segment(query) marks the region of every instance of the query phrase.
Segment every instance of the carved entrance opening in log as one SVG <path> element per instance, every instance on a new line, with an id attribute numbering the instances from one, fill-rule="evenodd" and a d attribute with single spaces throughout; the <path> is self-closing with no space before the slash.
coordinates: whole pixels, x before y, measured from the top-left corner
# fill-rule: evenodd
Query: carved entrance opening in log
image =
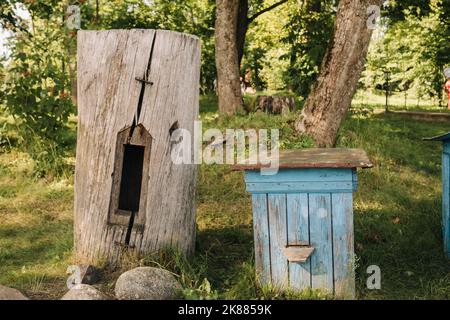
<path id="1" fill-rule="evenodd" d="M 139 205 L 141 193 L 143 162 L 145 147 L 141 146 L 126 144 L 124 147 L 123 165 L 121 177 L 120 191 L 119 196 L 119 210 L 131 211 L 136 213 L 139 209 Z"/>
<path id="2" fill-rule="evenodd" d="M 109 223 L 121 225 L 125 226 L 142 230 L 145 223 L 145 210 L 147 199 L 148 180 L 151 151 L 152 137 L 142 125 L 127 128 L 119 132 L 117 139 L 111 196 L 109 216 Z"/>

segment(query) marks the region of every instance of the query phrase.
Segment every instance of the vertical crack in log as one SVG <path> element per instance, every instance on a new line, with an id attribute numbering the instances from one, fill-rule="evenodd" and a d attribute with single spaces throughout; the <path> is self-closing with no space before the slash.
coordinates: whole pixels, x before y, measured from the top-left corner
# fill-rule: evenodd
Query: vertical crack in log
<path id="1" fill-rule="evenodd" d="M 156 31 L 155 31 L 152 42 L 149 58 L 146 70 L 142 79 L 136 78 L 136 80 L 141 82 L 141 89 L 134 119 L 131 128 L 129 137 L 129 141 L 133 135 L 135 127 L 138 125 L 142 108 L 142 106 L 146 85 L 148 84 L 152 85 L 153 83 L 148 80 L 149 75 L 151 70 L 151 64 L 155 45 L 156 37 Z"/>
<path id="2" fill-rule="evenodd" d="M 156 30 L 153 37 L 153 38 L 146 70 L 143 79 L 136 78 L 136 80 L 141 82 L 141 89 L 135 115 L 133 121 L 128 137 L 127 144 L 129 144 L 132 137 L 133 137 L 134 131 L 139 122 L 140 117 L 142 108 L 143 100 L 145 92 L 146 85 L 148 84 L 152 85 L 153 83 L 148 80 L 151 69 L 151 64 L 155 45 L 156 37 Z M 131 236 L 134 225 L 136 211 L 132 210 L 131 212 L 124 243 L 126 247 L 129 247 L 130 243 Z"/>
<path id="3" fill-rule="evenodd" d="M 135 217 L 135 211 L 132 211 L 130 215 L 130 217 L 129 222 L 125 239 L 125 247 L 129 247 L 130 243 L 131 235 L 134 223 Z"/>
<path id="4" fill-rule="evenodd" d="M 179 129 L 179 125 L 178 121 L 175 121 L 171 126 L 169 129 L 169 136 L 173 136 L 172 135 L 177 129 Z"/>

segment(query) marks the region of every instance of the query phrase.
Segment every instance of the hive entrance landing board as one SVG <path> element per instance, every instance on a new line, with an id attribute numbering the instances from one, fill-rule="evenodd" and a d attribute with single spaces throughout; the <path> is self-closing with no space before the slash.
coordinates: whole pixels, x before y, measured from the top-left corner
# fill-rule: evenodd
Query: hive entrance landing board
<path id="1" fill-rule="evenodd" d="M 113 263 L 119 258 L 122 246 L 126 242 L 138 252 L 143 253 L 151 252 L 167 245 L 175 246 L 186 252 L 193 251 L 195 228 L 195 205 L 194 198 L 197 167 L 193 165 L 173 165 L 170 156 L 171 147 L 170 134 L 174 127 L 188 130 L 193 134 L 194 121 L 198 115 L 198 107 L 200 64 L 200 42 L 196 37 L 181 33 L 158 30 L 132 30 L 78 31 L 78 114 L 77 153 L 75 183 L 75 248 L 79 258 L 87 261 L 104 258 Z"/>
<path id="2" fill-rule="evenodd" d="M 116 146 L 114 163 L 113 180 L 110 199 L 108 223 L 121 225 L 130 228 L 135 228 L 138 232 L 143 230 L 145 222 L 145 210 L 148 194 L 149 165 L 150 165 L 152 137 L 142 125 L 126 128 L 118 133 Z M 129 245 L 125 242 L 124 244 Z"/>

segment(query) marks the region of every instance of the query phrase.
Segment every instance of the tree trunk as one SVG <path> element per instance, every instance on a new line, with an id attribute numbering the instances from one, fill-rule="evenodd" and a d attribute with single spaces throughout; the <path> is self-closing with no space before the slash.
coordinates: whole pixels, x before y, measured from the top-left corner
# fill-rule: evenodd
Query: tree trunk
<path id="1" fill-rule="evenodd" d="M 306 102 L 301 115 L 296 124 L 297 131 L 305 133 L 311 136 L 319 146 L 335 146 L 338 131 L 350 105 L 365 63 L 365 59 L 373 30 L 368 28 L 367 22 L 372 19 L 367 11 L 370 5 L 381 5 L 383 0 L 340 0 L 332 37 L 321 66 L 320 74 Z"/>
<path id="2" fill-rule="evenodd" d="M 217 0 L 216 7 L 215 38 L 215 52 L 217 72 L 217 86 L 219 105 L 219 110 L 221 113 L 232 114 L 243 107 L 243 102 L 240 85 L 239 76 L 238 54 L 236 44 L 237 21 L 239 4 L 239 0 Z"/>
<path id="3" fill-rule="evenodd" d="M 287 114 L 290 112 L 295 110 L 295 101 L 294 97 L 284 96 L 258 96 L 256 103 L 255 111 L 261 110 L 262 111 L 273 114 Z"/>
<path id="4" fill-rule="evenodd" d="M 248 14 L 249 8 L 248 0 L 239 0 L 238 18 L 236 34 L 236 45 L 238 53 L 238 62 L 239 68 L 244 54 L 245 42 L 246 34 L 248 30 L 249 24 Z"/>

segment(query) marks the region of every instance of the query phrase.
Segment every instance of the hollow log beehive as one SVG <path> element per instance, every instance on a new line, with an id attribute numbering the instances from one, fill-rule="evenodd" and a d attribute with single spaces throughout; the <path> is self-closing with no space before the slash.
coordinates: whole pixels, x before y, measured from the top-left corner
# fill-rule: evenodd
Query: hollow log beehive
<path id="1" fill-rule="evenodd" d="M 179 127 L 193 132 L 194 122 L 198 116 L 199 104 L 200 42 L 195 36 L 169 31 L 136 29 L 131 30 L 83 31 L 78 32 L 78 122 L 75 185 L 75 250 L 79 260 L 88 261 L 103 259 L 113 263 L 118 260 L 124 248 L 142 254 L 150 253 L 169 246 L 176 247 L 186 253 L 193 252 L 195 236 L 195 194 L 197 166 L 188 164 L 176 165 L 171 160 L 171 133 Z"/>

